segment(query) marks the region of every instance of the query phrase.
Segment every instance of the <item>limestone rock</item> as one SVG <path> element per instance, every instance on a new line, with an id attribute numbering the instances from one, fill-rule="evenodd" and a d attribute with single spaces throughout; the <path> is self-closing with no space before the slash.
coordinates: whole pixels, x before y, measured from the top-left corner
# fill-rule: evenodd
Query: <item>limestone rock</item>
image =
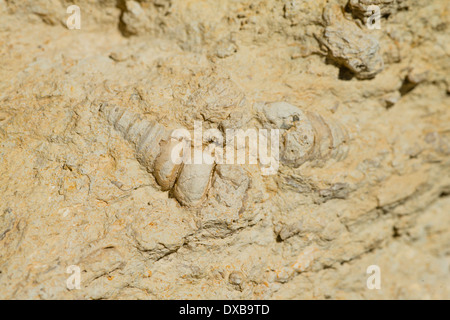
<path id="1" fill-rule="evenodd" d="M 339 8 L 331 6 L 326 8 L 324 14 L 324 18 L 327 25 L 323 34 L 321 42 L 328 50 L 329 57 L 337 63 L 346 67 L 360 79 L 370 79 L 374 77 L 383 70 L 384 66 L 383 58 L 380 53 L 380 45 L 377 39 L 372 35 L 361 29 L 351 22 L 343 18 Z"/>
<path id="2" fill-rule="evenodd" d="M 450 236 L 450 81 L 448 1 L 371 0 L 195 1 L 173 0 L 98 1 L 78 0 L 81 11 L 81 30 L 66 28 L 68 0 L 0 0 L 0 299 L 449 299 Z M 263 174 L 264 163 L 225 163 L 179 165 L 167 161 L 178 142 L 191 141 L 196 120 L 212 135 L 201 140 L 201 150 L 231 142 L 226 129 L 260 132 L 279 129 L 279 165 L 273 174 Z M 369 30 L 365 24 L 369 4 L 381 6 L 381 30 Z M 381 269 L 381 290 L 366 287 L 371 266 Z M 246 155 L 267 156 L 249 148 L 256 143 L 248 140 L 238 148 Z M 170 135 L 177 129 L 185 129 L 190 137 Z M 77 287 L 76 274 L 82 275 Z"/>
<path id="3" fill-rule="evenodd" d="M 375 13 L 371 10 L 369 10 L 371 6 L 377 6 L 380 10 L 380 18 L 389 16 L 395 14 L 399 10 L 407 8 L 407 4 L 408 0 L 349 0 L 348 4 L 354 16 L 360 19 L 365 23 L 367 23 L 367 19 Z"/>

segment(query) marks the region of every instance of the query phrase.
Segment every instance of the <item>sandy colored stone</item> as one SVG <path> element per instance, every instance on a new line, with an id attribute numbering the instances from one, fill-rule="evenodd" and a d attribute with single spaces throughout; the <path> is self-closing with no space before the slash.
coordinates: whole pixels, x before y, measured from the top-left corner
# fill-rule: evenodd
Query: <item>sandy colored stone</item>
<path id="1" fill-rule="evenodd" d="M 0 0 L 0 251 L 0 299 L 449 299 L 450 231 L 450 54 L 448 1 L 309 0 L 305 1 L 192 1 L 170 0 L 146 1 L 78 1 L 82 20 L 81 30 L 67 30 L 66 0 L 34 1 Z M 198 205 L 189 207 L 177 201 L 173 193 L 160 186 L 127 138 L 124 121 L 111 124 L 99 110 L 101 103 L 116 105 L 168 131 L 182 127 L 192 131 L 195 121 L 201 121 L 203 129 L 281 129 L 292 133 L 288 146 L 319 144 L 310 161 L 281 163 L 276 175 L 263 176 L 259 165 L 215 165 L 206 189 L 202 187 Z M 381 5 L 381 30 L 367 30 L 365 8 L 371 4 Z M 366 269 L 373 264 L 381 268 L 381 290 L 368 290 Z M 67 288 L 70 266 L 77 266 L 81 273 L 80 290 Z M 307 140 L 297 125 L 312 114 L 316 114 Z"/>

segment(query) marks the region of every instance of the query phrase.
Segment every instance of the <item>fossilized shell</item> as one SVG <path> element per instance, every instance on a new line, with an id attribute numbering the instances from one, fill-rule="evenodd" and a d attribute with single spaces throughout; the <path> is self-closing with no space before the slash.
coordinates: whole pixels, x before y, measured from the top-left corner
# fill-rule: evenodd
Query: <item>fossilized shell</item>
<path id="1" fill-rule="evenodd" d="M 255 107 L 261 114 L 263 123 L 267 123 L 272 128 L 286 129 L 283 134 L 282 139 L 281 161 L 288 166 L 296 168 L 308 161 L 314 161 L 320 163 L 332 158 L 336 160 L 342 160 L 347 156 L 348 148 L 346 144 L 348 140 L 348 136 L 347 132 L 343 126 L 337 122 L 331 119 L 324 119 L 321 115 L 310 112 L 304 112 L 299 108 L 288 103 L 284 102 L 276 102 L 272 103 L 260 103 Z"/>
<path id="2" fill-rule="evenodd" d="M 297 122 L 290 129 L 284 133 L 282 142 L 281 159 L 283 163 L 289 166 L 295 167 L 299 166 L 311 158 L 314 151 L 316 136 L 315 132 L 310 121 L 305 117 L 303 121 Z"/>
<path id="3" fill-rule="evenodd" d="M 173 158 L 173 153 L 178 152 L 178 156 L 182 156 L 183 149 L 179 147 L 181 142 L 177 139 L 171 138 L 170 140 L 162 145 L 162 149 L 161 153 L 157 158 L 155 162 L 154 173 L 157 182 L 161 187 L 163 191 L 168 191 L 172 188 L 182 167 L 182 163 L 177 163 Z"/>
<path id="4" fill-rule="evenodd" d="M 148 121 L 143 119 L 138 115 L 132 113 L 120 107 L 106 104 L 102 104 L 100 110 L 114 127 L 118 131 L 130 142 L 135 146 L 137 159 L 155 178 L 162 190 L 167 191 L 173 189 L 173 194 L 178 201 L 183 205 L 193 207 L 201 204 L 206 197 L 210 187 L 210 183 L 214 168 L 214 164 L 182 164 L 182 162 L 174 161 L 177 156 L 181 156 L 182 152 L 188 148 L 183 148 L 184 144 L 191 143 L 181 139 L 170 137 L 169 130 L 154 121 Z"/>
<path id="5" fill-rule="evenodd" d="M 260 116 L 263 115 L 262 121 L 272 124 L 275 128 L 280 129 L 288 129 L 292 127 L 297 122 L 301 122 L 307 120 L 306 114 L 298 107 L 286 102 L 274 102 L 270 103 L 260 102 L 256 102 L 255 107 L 256 111 L 260 113 Z"/>
<path id="6" fill-rule="evenodd" d="M 163 126 L 154 121 L 148 121 L 135 114 L 117 106 L 106 104 L 102 104 L 100 110 L 106 117 L 109 122 L 113 125 L 116 130 L 122 134 L 124 138 L 135 146 L 136 153 L 136 157 L 141 164 L 146 167 L 149 172 L 153 172 L 154 164 L 155 160 L 161 151 L 160 144 L 161 140 L 167 140 L 169 135 L 168 130 Z"/>
<path id="7" fill-rule="evenodd" d="M 340 124 L 333 120 L 329 119 L 325 120 L 321 115 L 314 113 L 307 113 L 307 121 L 296 123 L 296 125 L 286 132 L 284 136 L 282 155 L 282 161 L 287 165 L 294 167 L 298 167 L 307 161 L 316 161 L 320 163 L 332 158 L 338 161 L 342 160 L 348 155 L 348 147 L 346 144 L 348 140 L 348 135 L 345 129 Z"/>
<path id="8" fill-rule="evenodd" d="M 316 159 L 324 159 L 328 158 L 331 152 L 332 144 L 333 140 L 331 131 L 328 125 L 321 116 L 315 113 L 308 113 L 308 118 L 315 132 L 315 140 L 313 158 Z"/>
<path id="9" fill-rule="evenodd" d="M 344 160 L 347 156 L 349 151 L 349 147 L 348 143 L 350 138 L 348 133 L 341 123 L 330 119 L 327 123 L 331 131 L 332 143 L 331 148 L 331 152 L 330 157 L 335 160 L 340 161 Z"/>
<path id="10" fill-rule="evenodd" d="M 214 164 L 185 164 L 179 175 L 173 190 L 174 195 L 178 201 L 182 204 L 190 207 L 199 205 L 203 202 L 209 189 L 214 168 Z"/>

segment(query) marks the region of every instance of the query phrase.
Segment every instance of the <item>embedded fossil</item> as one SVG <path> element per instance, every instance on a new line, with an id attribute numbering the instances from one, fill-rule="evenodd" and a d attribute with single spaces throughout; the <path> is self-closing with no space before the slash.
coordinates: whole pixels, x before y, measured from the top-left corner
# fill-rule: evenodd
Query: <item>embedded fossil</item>
<path id="1" fill-rule="evenodd" d="M 373 11 L 370 10 L 371 6 L 376 6 L 380 9 L 380 13 L 381 17 L 387 17 L 393 14 L 402 9 L 406 8 L 408 5 L 407 1 L 403 0 L 350 0 L 348 3 L 349 8 L 354 16 L 361 19 L 365 24 L 369 18 L 369 17 L 373 15 Z"/>
<path id="2" fill-rule="evenodd" d="M 169 133 L 163 126 L 154 121 L 148 121 L 142 118 L 138 115 L 119 107 L 106 104 L 102 104 L 100 110 L 106 117 L 109 122 L 113 125 L 115 129 L 121 133 L 127 141 L 131 142 L 136 147 L 136 157 L 141 164 L 146 167 L 149 172 L 153 173 L 154 164 L 155 160 L 160 153 L 160 142 L 169 138 Z"/>
<path id="3" fill-rule="evenodd" d="M 205 198 L 209 189 L 214 168 L 214 164 L 184 164 L 174 188 L 174 195 L 179 202 L 188 206 L 195 206 L 201 204 Z"/>
<path id="4" fill-rule="evenodd" d="M 185 137 L 176 138 L 171 131 L 154 121 L 148 121 L 137 115 L 130 112 L 123 108 L 105 103 L 100 106 L 100 110 L 113 127 L 122 134 L 125 139 L 134 145 L 136 152 L 136 159 L 153 175 L 163 191 L 171 191 L 180 204 L 190 207 L 201 205 L 207 196 L 215 169 L 215 162 L 189 163 L 173 161 L 174 154 L 182 158 L 182 151 L 191 150 L 190 141 Z M 304 112 L 298 108 L 285 102 L 278 102 L 274 103 L 260 103 L 255 106 L 260 112 L 263 122 L 283 131 L 282 141 L 281 160 L 285 165 L 296 168 L 308 161 L 319 164 L 331 158 L 341 160 L 346 157 L 348 150 L 346 143 L 348 139 L 347 131 L 338 123 L 331 120 L 325 120 L 318 114 Z M 183 139 L 185 144 L 179 145 Z"/>
<path id="5" fill-rule="evenodd" d="M 285 165 L 296 168 L 300 166 L 307 161 L 313 161 L 321 163 L 329 159 L 334 159 L 338 161 L 342 160 L 348 155 L 348 148 L 347 144 L 349 137 L 345 128 L 339 123 L 331 119 L 325 119 L 319 114 L 308 112 L 304 112 L 299 108 L 288 103 L 284 102 L 276 102 L 272 103 L 260 103 L 255 106 L 260 115 L 262 122 L 270 126 L 274 126 L 285 130 L 282 137 L 282 141 L 281 160 Z"/>
<path id="6" fill-rule="evenodd" d="M 136 158 L 148 171 L 153 174 L 157 182 L 161 187 L 163 191 L 173 190 L 174 197 L 183 205 L 190 207 L 200 205 L 205 198 L 209 189 L 214 168 L 214 164 L 183 164 L 172 161 L 172 152 L 176 152 L 175 148 L 180 145 L 180 141 L 171 136 L 171 132 L 161 125 L 154 121 L 148 121 L 135 114 L 128 111 L 123 108 L 105 103 L 100 106 L 100 110 L 105 116 L 108 121 L 115 129 L 121 133 L 126 140 L 133 144 L 136 150 Z"/>

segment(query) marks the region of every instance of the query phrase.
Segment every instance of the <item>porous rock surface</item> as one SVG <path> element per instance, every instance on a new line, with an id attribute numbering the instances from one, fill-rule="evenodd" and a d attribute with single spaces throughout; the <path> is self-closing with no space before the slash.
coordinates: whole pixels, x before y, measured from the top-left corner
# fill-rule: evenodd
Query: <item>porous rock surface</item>
<path id="1" fill-rule="evenodd" d="M 450 277 L 450 4 L 447 0 L 390 1 L 304 0 L 269 1 L 175 0 L 78 0 L 81 11 L 81 29 L 67 29 L 67 0 L 0 0 L 0 299 L 352 299 L 450 299 Z M 99 113 L 99 104 L 106 102 L 118 105 L 168 128 L 185 127 L 192 131 L 195 121 L 202 121 L 204 129 L 249 128 L 275 128 L 279 123 L 291 145 L 304 147 L 307 141 L 333 149 L 333 132 L 326 132 L 326 123 L 339 123 L 345 154 L 341 157 L 323 156 L 324 150 L 315 153 L 305 162 L 281 163 L 276 175 L 262 175 L 257 165 L 217 165 L 206 199 L 199 207 L 185 207 L 157 184 L 154 177 L 137 161 L 134 149 Z M 288 135 L 298 114 L 316 115 L 322 129 L 310 127 L 315 140 L 301 141 L 303 134 Z M 381 6 L 381 29 L 369 30 L 365 25 L 367 5 Z M 381 268 L 381 290 L 368 290 L 366 269 L 373 264 Z M 81 271 L 81 289 L 67 288 L 68 266 L 78 266 Z M 282 102 L 298 108 L 298 113 L 286 106 L 263 116 L 258 106 Z"/>

